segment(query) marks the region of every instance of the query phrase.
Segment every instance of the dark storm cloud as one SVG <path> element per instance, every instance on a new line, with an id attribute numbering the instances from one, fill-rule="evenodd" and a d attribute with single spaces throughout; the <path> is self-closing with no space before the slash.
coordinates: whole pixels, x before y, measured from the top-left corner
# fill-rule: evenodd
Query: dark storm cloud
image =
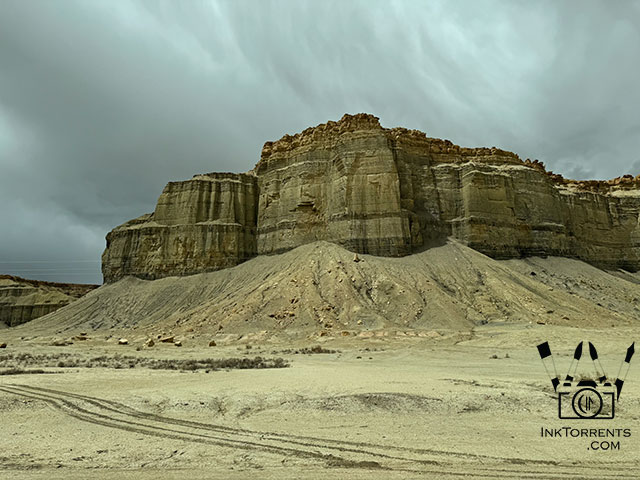
<path id="1" fill-rule="evenodd" d="M 254 165 L 264 142 L 349 113 L 365 111 L 381 116 L 382 125 L 414 127 L 466 146 L 499 146 L 546 162 L 549 168 L 574 178 L 608 178 L 627 173 L 640 174 L 640 92 L 636 85 L 640 67 L 640 9 L 638 2 L 560 2 L 486 1 L 429 2 L 203 1 L 44 1 L 2 0 L 0 10 L 0 271 L 56 280 L 99 281 L 98 268 L 105 233 L 114 226 L 151 210 L 165 182 L 209 171 L 246 171 Z"/>

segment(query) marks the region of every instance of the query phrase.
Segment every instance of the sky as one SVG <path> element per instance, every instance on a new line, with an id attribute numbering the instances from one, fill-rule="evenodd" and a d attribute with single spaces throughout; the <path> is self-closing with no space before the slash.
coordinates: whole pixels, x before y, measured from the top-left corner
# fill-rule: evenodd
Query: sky
<path id="1" fill-rule="evenodd" d="M 626 174 L 640 175 L 640 1 L 521 1 L 231 0 L 226 1 L 78 0 L 0 0 L 0 272 L 51 281 L 101 283 L 100 258 L 108 231 L 130 219 L 152 211 L 165 183 L 212 171 L 247 172 L 258 160 L 263 143 L 342 116 L 366 111 L 379 117 L 383 127 L 404 126 L 465 146 L 496 146 L 545 163 L 548 169 L 574 179 L 607 179 Z"/>

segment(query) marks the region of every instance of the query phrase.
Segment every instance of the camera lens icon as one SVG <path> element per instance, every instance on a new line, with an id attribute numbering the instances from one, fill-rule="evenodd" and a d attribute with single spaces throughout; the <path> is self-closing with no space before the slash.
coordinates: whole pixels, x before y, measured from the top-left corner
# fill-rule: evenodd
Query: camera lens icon
<path id="1" fill-rule="evenodd" d="M 573 396 L 572 403 L 573 410 L 576 415 L 581 418 L 593 418 L 599 415 L 603 407 L 603 399 L 599 392 L 592 388 L 589 387 L 578 390 Z"/>

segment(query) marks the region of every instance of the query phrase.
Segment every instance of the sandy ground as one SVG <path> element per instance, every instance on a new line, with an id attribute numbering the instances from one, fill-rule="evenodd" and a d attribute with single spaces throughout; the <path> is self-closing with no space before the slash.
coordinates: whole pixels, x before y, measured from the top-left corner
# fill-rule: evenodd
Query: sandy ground
<path id="1" fill-rule="evenodd" d="M 1 329 L 0 372 L 9 367 L 38 369 L 53 373 L 0 375 L 0 478 L 92 478 L 349 479 L 462 478 L 600 479 L 640 478 L 640 376 L 633 362 L 614 419 L 558 419 L 558 400 L 536 350 L 537 344 L 549 340 L 560 377 L 566 374 L 576 345 L 582 340 L 594 341 L 606 372 L 614 378 L 629 344 L 638 338 L 640 314 L 640 273 L 602 271 L 576 260 L 549 257 L 496 261 L 452 241 L 406 258 L 381 258 L 355 254 L 322 241 L 280 255 L 256 258 L 231 269 L 186 277 L 146 281 L 130 278 L 98 289 L 63 309 L 18 327 Z M 179 371 L 149 369 L 150 362 L 257 357 L 287 359 L 289 368 Z M 631 436 L 587 438 L 588 434 L 627 428 Z M 594 376 L 595 367 L 585 353 L 577 374 Z M 296 354 L 294 350 L 316 344 L 335 353 Z M 541 429 L 565 431 L 562 437 L 542 437 Z M 157 340 L 170 335 L 184 344 L 181 348 Z M 35 363 L 23 366 L 25 355 L 40 355 Z M 581 436 L 566 437 L 565 425 Z M 147 339 L 155 339 L 155 347 L 142 347 Z M 129 345 L 117 345 L 120 337 L 127 337 Z"/>
<path id="2" fill-rule="evenodd" d="M 279 479 L 284 478 L 577 478 L 638 478 L 640 435 L 640 377 L 633 363 L 613 420 L 558 420 L 557 401 L 535 347 L 544 338 L 550 342 L 560 375 L 566 374 L 577 341 L 592 340 L 598 348 L 604 368 L 614 377 L 636 330 L 619 327 L 615 332 L 547 325 L 519 326 L 480 326 L 470 339 L 405 337 L 324 339 L 323 347 L 340 350 L 336 353 L 306 355 L 281 352 L 292 346 L 284 344 L 255 344 L 250 351 L 243 345 L 182 347 L 160 344 L 151 349 L 136 351 L 134 347 L 87 341 L 60 348 L 28 341 L 0 353 L 69 354 L 81 357 L 121 354 L 172 359 L 243 356 L 282 357 L 290 361 L 290 368 L 278 369 L 181 372 L 140 368 L 44 368 L 57 374 L 0 375 L 0 474 L 5 478 L 239 478 Z M 597 441 L 619 441 L 619 450 L 593 450 L 590 438 L 541 438 L 541 428 L 630 428 L 629 438 L 602 438 Z M 595 370 L 590 360 L 583 358 L 579 370 L 588 375 Z"/>

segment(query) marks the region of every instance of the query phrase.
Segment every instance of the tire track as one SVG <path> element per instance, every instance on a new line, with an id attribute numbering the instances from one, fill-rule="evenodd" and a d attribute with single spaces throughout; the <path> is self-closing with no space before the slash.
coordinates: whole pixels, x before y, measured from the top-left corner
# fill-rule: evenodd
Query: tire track
<path id="1" fill-rule="evenodd" d="M 153 436 L 230 448 L 261 451 L 266 453 L 300 457 L 323 462 L 332 467 L 377 469 L 423 473 L 436 473 L 440 475 L 460 477 L 468 476 L 471 470 L 474 477 L 497 478 L 576 479 L 599 478 L 637 478 L 630 470 L 618 470 L 620 466 L 608 465 L 607 471 L 594 477 L 593 466 L 576 467 L 559 465 L 555 462 L 496 457 L 463 453 L 345 441 L 271 432 L 262 432 L 178 419 L 142 412 L 117 402 L 51 389 L 21 385 L 0 385 L 0 391 L 42 401 L 78 420 L 102 426 Z M 456 465 L 451 461 L 456 459 L 470 462 Z M 445 457 L 445 462 L 428 457 Z"/>
<path id="2" fill-rule="evenodd" d="M 420 459 L 399 457 L 383 453 L 351 448 L 296 442 L 289 442 L 266 438 L 258 432 L 244 431 L 244 437 L 252 437 L 259 441 L 244 439 L 232 438 L 235 432 L 220 432 L 224 436 L 170 429 L 164 426 L 166 422 L 158 422 L 162 425 L 151 425 L 91 411 L 77 405 L 64 397 L 70 395 L 63 392 L 54 391 L 56 395 L 37 391 L 39 388 L 14 385 L 0 386 L 0 391 L 22 396 L 36 400 L 44 401 L 53 407 L 79 420 L 103 426 L 166 438 L 210 444 L 231 448 L 241 448 L 249 450 L 262 450 L 267 452 L 315 459 L 325 461 L 330 465 L 344 467 L 388 469 L 389 467 L 379 464 L 381 458 L 408 463 L 431 464 L 436 462 Z M 332 453 L 323 453 L 318 449 L 335 450 L 341 453 L 354 454 L 364 456 L 367 460 L 354 460 L 340 457 Z M 123 416 L 131 416 L 110 408 L 100 405 L 100 401 L 93 399 L 84 401 L 104 410 L 108 410 Z M 285 443 L 310 447 L 316 450 L 311 450 L 289 446 Z M 286 445 L 274 445 L 270 444 L 278 441 Z"/>
<path id="3" fill-rule="evenodd" d="M 492 460 L 504 460 L 504 459 L 483 455 L 443 451 L 439 450 L 414 448 L 410 447 L 399 447 L 391 445 L 381 445 L 364 442 L 357 442 L 281 433 L 256 431 L 172 418 L 139 411 L 118 402 L 77 394 L 39 387 L 19 386 L 20 388 L 33 390 L 37 392 L 44 392 L 78 399 L 93 404 L 98 407 L 107 409 L 119 414 L 166 423 L 206 430 L 244 435 L 258 436 L 262 439 L 282 440 L 305 446 L 316 447 L 324 447 L 328 444 L 336 445 L 335 448 L 354 447 L 399 451 L 405 453 L 412 453 L 432 455 L 446 455 L 467 458 L 482 458 Z M 536 463 L 555 465 L 555 462 L 539 461 L 532 461 Z M 326 442 L 320 444 L 308 442 Z M 362 453 L 361 449 L 353 452 Z M 438 463 L 434 459 L 433 463 Z"/>
<path id="4" fill-rule="evenodd" d="M 266 438 L 281 439 L 288 441 L 303 440 L 318 442 L 326 442 L 325 444 L 305 443 L 300 443 L 301 445 L 318 447 L 328 444 L 389 450 L 427 455 L 436 455 L 478 460 L 484 460 L 516 463 L 521 462 L 551 466 L 558 466 L 558 462 L 552 461 L 515 458 L 498 457 L 486 455 L 430 449 L 407 447 L 399 447 L 392 445 L 382 445 L 364 442 L 358 442 L 300 435 L 258 431 L 229 427 L 218 425 L 165 417 L 137 410 L 118 402 L 89 396 L 40 387 L 22 386 L 15 386 L 24 389 L 29 389 L 38 392 L 45 392 L 73 398 L 92 403 L 101 408 L 105 408 L 119 414 L 154 420 L 161 422 L 200 429 L 231 433 L 250 435 L 257 435 L 262 439 Z"/>
<path id="5" fill-rule="evenodd" d="M 191 434 L 160 427 L 154 427 L 139 423 L 121 420 L 86 410 L 66 400 L 47 395 L 21 391 L 17 388 L 2 386 L 0 390 L 9 393 L 44 402 L 72 417 L 85 422 L 132 432 L 179 440 L 192 441 L 231 448 L 246 448 L 250 449 L 254 446 L 249 442 L 241 442 L 213 436 L 209 436 L 195 433 Z M 263 445 L 256 445 L 264 450 L 271 451 L 275 453 L 294 453 L 317 458 L 324 459 L 323 455 L 312 452 L 307 452 Z"/>

